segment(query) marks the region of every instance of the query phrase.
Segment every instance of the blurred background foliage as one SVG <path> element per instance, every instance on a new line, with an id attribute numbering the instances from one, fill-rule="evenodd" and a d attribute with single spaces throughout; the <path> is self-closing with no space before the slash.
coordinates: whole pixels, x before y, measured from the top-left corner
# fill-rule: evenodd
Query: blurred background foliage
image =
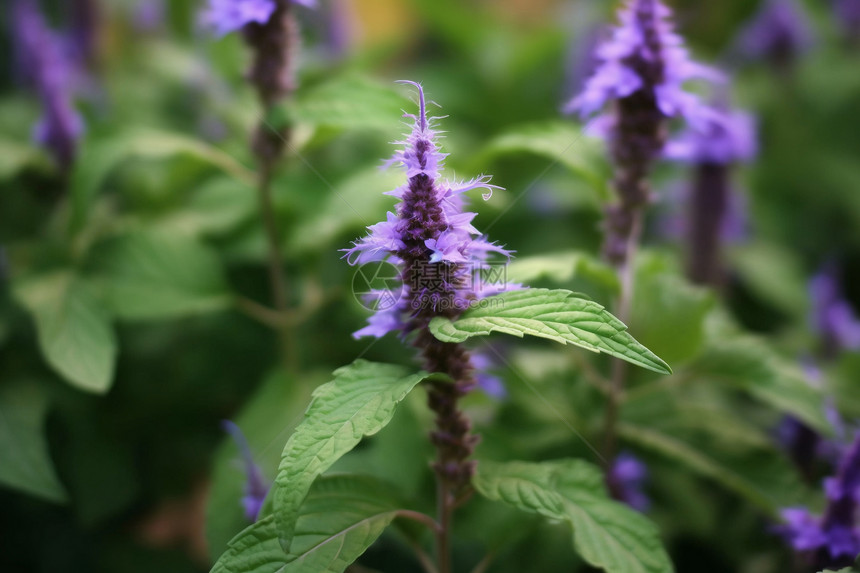
<path id="1" fill-rule="evenodd" d="M 236 34 L 217 40 L 200 29 L 194 0 L 102 0 L 96 55 L 77 103 L 87 124 L 76 165 L 65 174 L 30 139 L 39 101 L 22 85 L 12 57 L 0 58 L 0 469 L 1 571 L 204 571 L 245 524 L 239 500 L 244 477 L 236 449 L 220 428 L 221 419 L 234 419 L 245 432 L 265 476 L 273 478 L 283 445 L 316 386 L 335 368 L 360 357 L 409 363 L 411 354 L 394 338 L 372 344 L 350 338 L 367 315 L 352 295 L 353 270 L 340 259 L 340 250 L 394 204 L 383 192 L 399 184 L 400 174 L 376 169 L 402 131 L 401 110 L 413 106 L 394 80 L 419 80 L 440 109 L 449 177 L 491 173 L 504 190 L 478 205 L 477 227 L 518 252 L 509 274 L 533 286 L 571 287 L 609 305 L 617 285 L 596 258 L 609 170 L 602 143 L 580 137 L 577 122 L 560 116 L 560 107 L 581 84 L 584 39 L 594 25 L 610 20 L 615 3 L 595 0 L 346 0 L 345 22 L 332 21 L 333 2 L 301 14 L 304 42 L 298 95 L 269 120 L 291 122 L 296 138 L 273 187 L 294 307 L 299 308 L 296 341 L 300 363 L 284 365 L 277 335 L 247 313 L 249 301 L 268 301 L 265 246 L 254 193 L 254 164 L 248 143 L 260 107 L 243 77 L 249 54 Z M 806 482 L 774 444 L 774 427 L 788 413 L 827 434 L 821 394 L 833 394 L 845 419 L 860 418 L 858 354 L 846 352 L 824 364 L 825 388 L 810 387 L 798 363 L 821 344 L 810 326 L 807 281 L 826 261 L 838 264 L 846 298 L 860 307 L 860 125 L 860 50 L 844 40 L 827 1 L 804 2 L 815 30 L 815 43 L 788 73 L 733 56 L 731 45 L 757 1 L 675 2 L 678 25 L 698 59 L 732 69 L 734 101 L 758 115 L 761 156 L 738 172 L 736 184 L 749 206 L 749 232 L 726 250 L 731 279 L 720 294 L 691 286 L 682 276 L 683 242 L 661 231 L 661 219 L 690 177 L 688 168 L 663 164 L 656 175 L 657 202 L 640 262 L 632 333 L 676 369 L 668 379 L 637 371 L 623 409 L 622 440 L 649 465 L 651 509 L 679 571 L 764 573 L 790 570 L 791 554 L 769 530 L 778 507 L 822 503 L 816 478 Z M 467 403 L 483 438 L 478 457 L 497 460 L 578 457 L 598 462 L 581 437 L 598 442 L 604 398 L 589 373 L 606 369 L 606 361 L 537 343 L 498 342 L 511 363 L 494 368 L 507 390 L 504 399 L 477 393 Z M 496 556 L 491 572 L 587 570 L 569 548 L 569 531 L 475 500 L 456 523 L 458 571 L 479 560 L 487 543 Z M 428 413 L 416 392 L 387 429 L 341 461 L 338 470 L 356 469 L 384 477 L 429 506 L 432 499 Z M 400 533 L 391 533 L 360 561 L 370 570 L 419 571 Z M 73 2 L 43 2 L 56 27 L 68 23 Z M 1 11 L 2 54 L 12 54 L 10 10 Z"/>

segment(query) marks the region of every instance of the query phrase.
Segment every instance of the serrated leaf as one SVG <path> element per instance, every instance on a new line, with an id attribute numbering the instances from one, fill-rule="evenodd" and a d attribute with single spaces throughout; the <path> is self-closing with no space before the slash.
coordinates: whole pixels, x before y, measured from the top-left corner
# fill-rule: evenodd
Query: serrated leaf
<path id="1" fill-rule="evenodd" d="M 162 159 L 180 155 L 188 156 L 217 168 L 250 186 L 255 184 L 255 175 L 229 155 L 217 148 L 209 145 L 202 141 L 181 134 L 148 130 L 127 131 L 114 138 L 101 140 L 97 143 L 84 146 L 80 159 L 76 161 L 70 184 L 72 203 L 71 231 L 76 232 L 84 223 L 91 203 L 109 174 L 122 163 L 133 158 Z"/>
<path id="2" fill-rule="evenodd" d="M 706 448 L 700 444 L 690 443 L 674 435 L 670 435 L 641 425 L 622 423 L 618 427 L 619 435 L 630 442 L 683 464 L 700 475 L 711 479 L 755 504 L 763 510 L 774 515 L 779 507 L 795 503 L 806 494 L 796 476 L 796 472 L 788 461 L 771 451 L 761 450 L 732 458 L 728 453 Z"/>
<path id="3" fill-rule="evenodd" d="M 0 459 L 4 460 L 0 466 L 0 484 L 38 497 L 49 501 L 61 503 L 67 501 L 67 493 L 57 478 L 44 435 L 44 426 L 48 403 L 47 398 L 37 385 L 14 383 L 0 386 Z"/>
<path id="4" fill-rule="evenodd" d="M 334 372 L 334 380 L 317 388 L 303 420 L 296 429 L 284 449 L 273 496 L 275 512 L 281 536 L 286 545 L 290 543 L 299 508 L 316 477 L 326 471 L 331 465 L 357 445 L 363 437 L 375 434 L 391 421 L 397 406 L 416 385 L 429 376 L 425 373 L 410 374 L 408 368 L 359 360 Z"/>
<path id="5" fill-rule="evenodd" d="M 627 327 L 598 303 L 567 290 L 525 289 L 504 293 L 481 300 L 479 304 L 467 310 L 456 321 L 437 316 L 430 323 L 431 332 L 441 341 L 459 343 L 476 336 L 484 336 L 497 332 L 521 337 L 528 335 L 549 339 L 564 344 L 571 344 L 590 351 L 606 353 L 659 373 L 671 373 L 671 368 L 662 360 L 636 341 L 627 331 Z"/>
<path id="6" fill-rule="evenodd" d="M 97 393 L 106 393 L 112 382 L 116 356 L 118 350 L 114 331 L 101 302 L 96 299 L 86 284 L 69 273 L 60 272 L 26 281 L 15 286 L 16 297 L 29 311 L 35 319 L 41 352 L 50 366 L 71 384 L 82 390 Z"/>
<path id="7" fill-rule="evenodd" d="M 319 127 L 327 127 L 341 129 L 377 129 L 388 131 L 392 130 L 392 120 L 401 114 L 406 101 L 393 85 L 386 85 L 364 75 L 350 73 L 332 79 L 318 85 L 303 89 L 296 99 L 285 104 L 277 111 L 277 116 L 272 119 L 276 124 L 282 121 L 304 123 Z"/>
<path id="8" fill-rule="evenodd" d="M 504 463 L 480 462 L 473 483 L 478 492 L 489 499 L 502 502 L 522 510 L 566 522 L 573 528 L 573 544 L 577 552 L 590 564 L 604 569 L 610 573 L 664 573 L 673 571 L 673 567 L 660 541 L 657 529 L 647 518 L 620 503 L 611 500 L 605 490 L 602 473 L 598 468 L 580 460 L 560 460 L 551 462 L 535 463 L 516 462 Z"/>
<path id="9" fill-rule="evenodd" d="M 137 233 L 120 237 L 108 250 L 105 269 L 105 288 L 109 304 L 114 314 L 121 318 L 133 320 L 170 318 L 186 315 L 219 310 L 229 306 L 231 298 L 218 258 L 209 248 L 190 237 L 151 233 Z"/>
<path id="10" fill-rule="evenodd" d="M 279 541 L 278 528 L 273 515 L 268 515 L 241 533 L 231 542 L 227 551 L 217 562 L 211 573 L 341 573 L 372 545 L 397 515 L 399 505 L 392 495 L 390 486 L 373 478 L 349 475 L 321 477 L 314 485 L 300 509 L 290 552 L 284 552 Z"/>
<path id="11" fill-rule="evenodd" d="M 608 183 L 612 175 L 606 159 L 603 141 L 585 136 L 581 127 L 569 121 L 553 121 L 543 123 L 520 126 L 491 140 L 479 155 L 479 161 L 485 162 L 496 157 L 527 152 L 543 156 L 562 165 L 590 183 L 592 187 L 601 199 L 609 199 Z"/>
<path id="12" fill-rule="evenodd" d="M 516 258 L 507 266 L 506 275 L 506 281 L 514 283 L 529 284 L 537 280 L 545 279 L 563 283 L 571 280 L 580 275 L 584 276 L 616 292 L 619 287 L 617 276 L 614 270 L 606 264 L 587 254 L 577 251 L 568 251 L 544 255 L 521 257 Z"/>
<path id="13" fill-rule="evenodd" d="M 760 339 L 750 336 L 737 336 L 729 340 L 712 341 L 706 347 L 703 354 L 692 367 L 697 376 L 719 382 L 731 384 L 743 390 L 780 411 L 794 415 L 810 426 L 825 433 L 830 433 L 832 429 L 824 413 L 822 394 L 808 382 L 799 367 L 781 359 Z"/>

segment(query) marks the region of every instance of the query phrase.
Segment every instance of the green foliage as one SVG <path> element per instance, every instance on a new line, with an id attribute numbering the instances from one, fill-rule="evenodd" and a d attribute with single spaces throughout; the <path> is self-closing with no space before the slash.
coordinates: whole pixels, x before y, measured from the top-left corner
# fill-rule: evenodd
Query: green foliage
<path id="1" fill-rule="evenodd" d="M 340 130 L 349 129 L 375 129 L 391 131 L 393 125 L 398 125 L 391 119 L 400 116 L 405 103 L 403 98 L 392 86 L 356 73 L 348 73 L 333 78 L 315 86 L 311 86 L 301 92 L 295 100 L 284 104 L 272 119 L 275 125 L 284 121 L 291 123 L 305 123 L 317 127 L 335 128 Z"/>
<path id="2" fill-rule="evenodd" d="M 580 347 L 595 352 L 603 352 L 659 373 L 671 373 L 670 367 L 626 332 L 626 326 L 597 303 L 567 290 L 525 289 L 505 293 L 484 299 L 476 306 L 466 311 L 455 321 L 441 317 L 433 318 L 430 327 L 434 335 L 444 342 L 462 342 L 475 336 L 484 336 L 497 332 L 522 337 L 526 334 Z"/>
<path id="3" fill-rule="evenodd" d="M 119 318 L 133 320 L 165 319 L 222 309 L 231 304 L 231 296 L 216 253 L 190 237 L 149 232 L 125 235 L 116 240 L 106 255 L 104 282 L 108 303 L 113 313 Z"/>
<path id="4" fill-rule="evenodd" d="M 614 270 L 607 264 L 586 253 L 579 251 L 568 251 L 542 255 L 538 255 L 516 258 L 506 266 L 506 280 L 511 283 L 518 283 L 529 285 L 535 281 L 545 279 L 560 283 L 568 282 L 580 275 L 614 292 L 619 288 L 618 278 Z"/>
<path id="5" fill-rule="evenodd" d="M 821 392 L 810 384 L 798 366 L 780 358 L 760 339 L 747 336 L 735 336 L 728 340 L 711 341 L 698 362 L 692 368 L 700 378 L 712 380 L 741 389 L 778 410 L 791 414 L 824 434 L 831 433 L 831 427 L 825 417 Z"/>
<path id="6" fill-rule="evenodd" d="M 375 434 L 390 422 L 397 406 L 415 386 L 428 377 L 426 373 L 410 374 L 409 370 L 402 367 L 359 360 L 350 365 L 336 370 L 332 381 L 316 389 L 304 419 L 287 442 L 279 468 L 274 494 L 274 509 L 279 530 L 286 547 L 290 546 L 297 517 L 296 513 L 315 479 L 341 457 L 357 445 L 363 437 Z"/>
<path id="7" fill-rule="evenodd" d="M 212 569 L 212 573 L 341 573 L 371 545 L 397 516 L 399 505 L 389 485 L 366 476 L 337 475 L 324 477 L 316 482 L 298 512 L 294 535 L 288 553 L 283 550 L 279 541 L 279 529 L 273 515 L 267 515 L 233 539 L 228 549 Z"/>
<path id="8" fill-rule="evenodd" d="M 53 274 L 32 278 L 16 285 L 15 292 L 18 299 L 32 315 L 36 324 L 40 349 L 47 363 L 69 382 L 82 390 L 97 393 L 106 393 L 112 384 L 117 350 L 117 344 L 109 317 L 87 283 L 68 272 L 58 272 Z"/>
<path id="9" fill-rule="evenodd" d="M 67 501 L 67 494 L 56 475 L 44 435 L 45 430 L 44 426 L 48 407 L 48 399 L 41 386 L 31 383 L 13 383 L 0 386 L 0 450 L 4 462 L 0 466 L 0 485 L 13 488 L 52 502 L 62 503 Z"/>
<path id="10" fill-rule="evenodd" d="M 497 157 L 523 153 L 533 153 L 547 158 L 553 162 L 562 165 L 578 176 L 586 180 L 594 190 L 600 200 L 609 199 L 608 182 L 610 178 L 610 169 L 605 158 L 604 145 L 602 141 L 585 136 L 580 127 L 569 121 L 557 121 L 518 127 L 491 140 L 479 155 L 477 160 L 483 163 Z"/>
<path id="11" fill-rule="evenodd" d="M 573 531 L 573 545 L 586 561 L 611 573 L 623 573 L 670 572 L 674 569 L 660 541 L 656 527 L 643 516 L 623 505 L 610 499 L 603 484 L 603 475 L 599 469 L 581 460 L 561 460 L 541 463 L 514 462 L 501 464 L 481 461 L 473 485 L 483 496 L 544 517 L 569 523 Z"/>
<path id="12" fill-rule="evenodd" d="M 108 176 L 121 164 L 132 159 L 162 160 L 178 156 L 184 156 L 192 158 L 198 162 L 214 167 L 248 185 L 254 185 L 254 175 L 234 158 L 215 147 L 193 138 L 181 134 L 148 130 L 134 130 L 130 129 L 112 138 L 106 138 L 85 145 L 80 159 L 76 164 L 70 184 L 73 208 L 71 223 L 73 232 L 79 230 L 85 223 L 92 203 Z"/>

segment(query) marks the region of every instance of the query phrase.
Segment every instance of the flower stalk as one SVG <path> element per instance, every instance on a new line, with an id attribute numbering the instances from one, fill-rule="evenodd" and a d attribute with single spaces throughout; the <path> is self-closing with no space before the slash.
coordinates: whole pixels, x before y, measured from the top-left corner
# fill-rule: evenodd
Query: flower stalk
<path id="1" fill-rule="evenodd" d="M 490 191 L 494 188 L 484 176 L 463 183 L 453 184 L 439 180 L 439 171 L 445 156 L 438 149 L 432 124 L 432 118 L 428 118 L 423 90 L 419 84 L 405 82 L 417 87 L 419 95 L 419 114 L 406 116 L 415 121 L 412 131 L 390 163 L 399 163 L 405 168 L 408 179 L 406 184 L 389 193 L 401 200 L 395 213 L 389 213 L 385 221 L 370 227 L 371 233 L 346 250 L 346 259 L 354 265 L 386 260 L 398 266 L 401 297 L 396 302 L 376 305 L 377 311 L 354 336 L 383 336 L 389 332 L 399 332 L 402 337 L 410 336 L 412 345 L 421 353 L 426 371 L 446 374 L 449 380 L 429 382 L 428 387 L 428 407 L 436 414 L 430 439 L 436 449 L 436 458 L 432 465 L 437 483 L 436 561 L 439 573 L 451 573 L 450 532 L 455 510 L 468 496 L 476 465 L 471 456 L 480 437 L 473 434 L 471 424 L 458 402 L 477 385 L 469 352 L 463 345 L 438 341 L 430 332 L 429 322 L 436 317 L 456 318 L 476 300 L 519 285 L 487 285 L 482 282 L 481 271 L 487 268 L 487 257 L 494 252 L 510 258 L 511 253 L 485 239 L 471 223 L 476 214 L 463 212 L 463 192 L 480 188 Z M 369 298 L 377 303 L 390 301 L 391 291 L 369 293 Z"/>

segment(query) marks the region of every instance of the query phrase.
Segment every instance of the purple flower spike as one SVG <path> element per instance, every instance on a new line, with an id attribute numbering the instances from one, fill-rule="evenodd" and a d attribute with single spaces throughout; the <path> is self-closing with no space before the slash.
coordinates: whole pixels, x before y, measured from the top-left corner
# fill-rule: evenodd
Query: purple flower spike
<path id="1" fill-rule="evenodd" d="M 860 526 L 858 522 L 860 506 L 860 435 L 858 433 L 853 444 L 845 453 L 841 461 L 836 476 L 824 480 L 824 488 L 828 503 L 823 515 L 819 517 L 812 515 L 806 508 L 791 508 L 781 511 L 785 524 L 777 529 L 792 546 L 799 553 L 812 565 L 818 568 L 850 566 L 860 552 Z"/>
<path id="2" fill-rule="evenodd" d="M 625 503 L 637 511 L 644 512 L 650 507 L 650 501 L 643 491 L 643 487 L 648 478 L 648 469 L 638 458 L 627 452 L 623 452 L 617 456 L 607 477 L 610 492 L 614 498 Z"/>
<path id="3" fill-rule="evenodd" d="M 485 199 L 497 187 L 490 184 L 487 175 L 459 184 L 438 179 L 446 156 L 439 150 L 434 129 L 434 118 L 428 118 L 423 90 L 418 83 L 402 82 L 417 87 L 419 94 L 419 110 L 417 115 L 406 114 L 413 122 L 413 129 L 394 156 L 387 164 L 401 164 L 409 183 L 387 193 L 400 200 L 395 213 L 388 213 L 386 221 L 370 226 L 370 234 L 356 242 L 352 248 L 345 249 L 347 261 L 352 265 L 386 260 L 401 268 L 401 298 L 394 304 L 379 304 L 377 312 L 368 320 L 368 326 L 356 332 L 354 337 L 371 336 L 380 337 L 394 330 L 404 334 L 419 329 L 435 315 L 455 316 L 481 298 L 515 288 L 520 285 L 490 284 L 481 277 L 489 267 L 489 258 L 493 252 L 509 259 L 512 253 L 484 238 L 472 223 L 476 213 L 463 212 L 465 192 L 476 189 L 486 189 Z M 388 289 L 378 296 L 389 296 L 393 289 Z"/>
<path id="4" fill-rule="evenodd" d="M 787 68 L 812 45 L 812 33 L 806 16 L 795 0 L 765 0 L 760 10 L 743 30 L 737 41 L 737 48 L 745 57 L 768 62 L 778 68 Z"/>
<path id="5" fill-rule="evenodd" d="M 809 284 L 809 291 L 812 302 L 811 321 L 813 327 L 821 339 L 824 354 L 831 357 L 845 350 L 860 350 L 860 321 L 849 303 L 843 296 L 839 283 L 836 269 L 831 265 L 813 277 Z"/>
<path id="6" fill-rule="evenodd" d="M 567 113 L 577 112 L 585 119 L 602 109 L 611 101 L 626 98 L 639 91 L 645 91 L 653 96 L 660 111 L 666 117 L 683 117 L 695 125 L 708 116 L 708 112 L 696 96 L 683 90 L 684 83 L 694 79 L 722 80 L 721 74 L 715 70 L 696 63 L 691 60 L 680 36 L 675 33 L 669 19 L 672 12 L 658 0 L 629 0 L 619 15 L 619 23 L 607 41 L 598 48 L 596 55 L 599 62 L 595 72 L 588 81 L 582 93 L 569 102 L 565 109 Z"/>
<path id="7" fill-rule="evenodd" d="M 72 62 L 65 57 L 63 40 L 49 29 L 42 15 L 31 0 L 19 0 L 14 4 L 15 41 L 19 64 L 26 80 L 35 86 L 41 98 L 43 113 L 42 118 L 34 129 L 34 139 L 51 152 L 60 168 L 65 172 L 70 169 L 76 155 L 78 141 L 84 130 L 84 124 L 72 101 L 76 71 Z"/>
<path id="8" fill-rule="evenodd" d="M 698 129 L 689 128 L 677 138 L 667 144 L 664 154 L 667 159 L 697 164 L 727 165 L 752 161 L 757 153 L 756 124 L 752 115 L 743 111 L 721 110 L 714 110 Z"/>
<path id="9" fill-rule="evenodd" d="M 564 110 L 569 113 L 578 112 L 582 118 L 588 118 L 606 108 L 611 101 L 614 105 L 588 127 L 588 131 L 607 138 L 615 166 L 614 186 L 618 196 L 618 203 L 607 208 L 604 257 L 620 271 L 626 267 L 633 246 L 638 241 L 644 210 L 651 201 L 648 177 L 654 161 L 663 152 L 669 118 L 681 118 L 692 128 L 704 130 L 714 114 L 698 97 L 684 90 L 685 83 L 694 79 L 722 80 L 722 76 L 715 71 L 692 61 L 669 20 L 671 13 L 659 0 L 629 0 L 619 12 L 619 23 L 613 30 L 611 36 L 597 48 L 598 65 L 582 92 L 568 103 Z"/>
<path id="10" fill-rule="evenodd" d="M 259 467 L 253 460 L 250 448 L 246 439 L 240 428 L 233 421 L 226 420 L 222 422 L 222 428 L 231 435 L 239 450 L 243 461 L 246 477 L 242 502 L 246 518 L 250 523 L 257 520 L 269 490 L 269 486 L 266 482 Z"/>

